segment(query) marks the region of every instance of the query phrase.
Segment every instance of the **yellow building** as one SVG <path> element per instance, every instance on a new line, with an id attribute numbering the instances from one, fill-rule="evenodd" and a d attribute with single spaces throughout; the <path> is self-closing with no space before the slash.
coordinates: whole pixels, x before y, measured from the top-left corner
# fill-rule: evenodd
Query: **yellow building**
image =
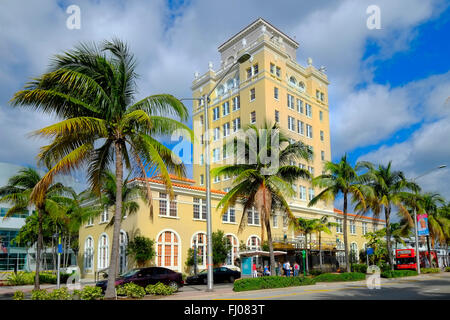
<path id="1" fill-rule="evenodd" d="M 323 161 L 331 159 L 328 101 L 328 81 L 324 72 L 313 67 L 311 59 L 306 67 L 299 65 L 295 60 L 298 43 L 262 19 L 258 19 L 218 47 L 223 62 L 220 70 L 214 71 L 211 64 L 208 71 L 202 76 L 196 75 L 192 88 L 194 98 L 203 95 L 211 90 L 220 77 L 245 51 L 253 55 L 250 60 L 235 68 L 212 95 L 210 107 L 211 149 L 212 167 L 219 166 L 225 138 L 232 137 L 248 123 L 262 125 L 265 121 L 272 122 L 277 121 L 293 140 L 300 140 L 313 148 L 315 156 L 310 162 L 296 163 L 316 175 L 322 173 Z M 151 264 L 165 267 L 181 272 L 189 272 L 185 265 L 189 248 L 193 247 L 195 240 L 201 257 L 199 261 L 199 270 L 206 268 L 206 217 L 204 177 L 203 145 L 194 145 L 193 180 L 173 177 L 175 198 L 170 202 L 163 182 L 158 179 L 150 179 L 154 208 L 154 217 L 150 218 L 148 206 L 140 200 L 140 208 L 137 213 L 123 219 L 120 241 L 120 272 L 135 266 L 133 262 L 128 260 L 125 253 L 127 242 L 137 234 L 154 239 L 157 255 Z M 226 266 L 236 267 L 240 246 L 250 250 L 260 249 L 265 239 L 261 239 L 261 223 L 259 214 L 255 209 L 249 212 L 244 230 L 238 234 L 238 228 L 242 215 L 242 207 L 230 208 L 225 215 L 221 215 L 217 204 L 232 184 L 232 177 L 220 177 L 220 181 L 212 181 L 212 231 L 223 230 L 232 244 Z M 79 264 L 83 277 L 94 277 L 94 273 L 109 266 L 112 242 L 112 228 L 106 227 L 113 213 L 111 209 L 81 228 L 79 234 Z M 306 203 L 319 191 L 312 189 L 308 181 L 302 180 L 293 186 L 298 194 L 288 202 L 295 216 L 307 218 L 319 218 L 327 214 L 329 221 L 342 223 L 342 212 L 323 202 L 316 207 L 308 208 Z M 289 253 L 289 259 L 295 259 L 299 249 L 304 247 L 303 237 L 288 228 L 286 216 L 274 215 L 271 224 L 276 249 L 285 250 Z M 364 247 L 366 241 L 362 234 L 375 227 L 382 226 L 382 221 L 364 217 L 349 220 L 349 248 L 357 252 Z M 332 235 L 322 234 L 322 248 L 333 253 L 342 264 L 343 235 L 342 226 L 332 229 Z M 199 138 L 202 133 L 203 107 L 195 103 L 193 110 L 194 131 Z M 312 235 L 312 250 L 318 250 L 318 235 Z M 144 180 L 135 179 L 129 183 L 144 185 Z"/>

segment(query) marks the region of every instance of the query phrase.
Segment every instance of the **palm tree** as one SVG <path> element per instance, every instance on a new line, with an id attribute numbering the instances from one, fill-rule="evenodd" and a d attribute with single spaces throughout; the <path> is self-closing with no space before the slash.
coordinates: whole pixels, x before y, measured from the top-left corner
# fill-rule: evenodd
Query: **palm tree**
<path id="1" fill-rule="evenodd" d="M 41 252 L 44 244 L 43 235 L 44 234 L 43 225 L 44 215 L 60 215 L 65 212 L 65 208 L 60 202 L 61 192 L 64 188 L 63 184 L 58 183 L 50 185 L 46 189 L 41 202 L 36 203 L 31 196 L 34 189 L 42 179 L 40 175 L 34 168 L 23 168 L 14 175 L 10 177 L 6 186 L 0 188 L 0 203 L 8 203 L 13 206 L 6 212 L 4 219 L 6 219 L 17 213 L 23 212 L 32 206 L 36 208 L 38 220 L 38 235 L 36 245 L 36 263 L 34 289 L 40 289 L 39 277 L 41 257 Z"/>
<path id="2" fill-rule="evenodd" d="M 333 222 L 328 221 L 329 216 L 326 216 L 326 215 L 317 220 L 316 227 L 315 229 L 319 236 L 319 258 L 320 268 L 322 271 L 322 265 L 323 263 L 322 256 L 321 237 L 323 231 L 327 234 L 332 234 L 330 227 L 334 227 L 338 226 L 338 224 Z"/>
<path id="3" fill-rule="evenodd" d="M 255 207 L 261 216 L 261 241 L 264 241 L 264 230 L 267 234 L 269 248 L 271 271 L 275 270 L 275 261 L 273 251 L 273 245 L 270 222 L 274 210 L 278 209 L 283 210 L 291 221 L 295 219 L 285 197 L 291 197 L 293 193 L 292 183 L 301 178 L 310 179 L 309 171 L 290 164 L 290 161 L 305 159 L 309 160 L 313 153 L 301 142 L 290 143 L 288 137 L 275 125 L 265 124 L 261 129 L 251 124 L 246 128 L 248 136 L 253 136 L 255 144 L 250 143 L 247 139 L 237 139 L 235 152 L 238 157 L 235 164 L 225 165 L 212 170 L 212 176 L 226 175 L 235 176 L 233 188 L 220 200 L 218 207 L 222 206 L 222 215 L 239 200 L 243 206 L 243 213 L 239 226 L 240 233 L 246 224 L 248 210 Z M 264 160 L 268 158 L 278 160 L 280 165 L 271 167 L 275 164 Z M 240 144 L 244 147 L 243 152 L 237 153 Z M 253 163 L 246 163 L 244 159 L 254 159 Z"/>
<path id="4" fill-rule="evenodd" d="M 309 244 L 309 250 L 311 250 L 311 234 L 318 231 L 318 223 L 321 221 L 318 219 L 310 219 L 298 218 L 295 220 L 291 222 L 293 223 L 291 223 L 294 228 L 294 230 L 303 233 L 305 239 L 306 261 L 306 266 L 304 266 L 305 269 L 308 274 L 309 272 L 309 266 L 308 268 L 309 261 L 308 242 Z M 308 240 L 308 234 L 309 236 L 309 243 Z"/>
<path id="5" fill-rule="evenodd" d="M 448 250 L 448 246 L 450 242 L 450 202 L 449 202 L 439 208 L 438 210 L 438 214 L 436 218 L 440 223 L 443 227 L 443 229 L 444 239 L 441 240 L 441 244 L 445 246 L 446 250 Z M 447 266 L 449 265 L 448 256 L 448 254 L 445 261 L 445 265 Z"/>
<path id="6" fill-rule="evenodd" d="M 389 264 L 392 270 L 394 269 L 393 258 L 391 246 L 391 232 L 390 221 L 393 206 L 397 208 L 397 214 L 409 220 L 412 218 L 404 205 L 404 195 L 409 190 L 418 190 L 419 187 L 413 182 L 407 181 L 402 171 L 393 171 L 391 167 L 391 160 L 387 166 L 380 165 L 376 168 L 371 162 L 362 162 L 360 166 L 369 170 L 363 175 L 367 185 L 371 187 L 374 193 L 368 202 L 371 209 L 375 217 L 379 217 L 384 208 L 386 235 L 386 243 L 387 247 Z"/>
<path id="7" fill-rule="evenodd" d="M 350 268 L 348 248 L 348 232 L 347 228 L 348 196 L 351 195 L 353 202 L 359 202 L 362 208 L 366 208 L 365 199 L 365 195 L 370 195 L 370 189 L 363 185 L 360 177 L 357 173 L 358 163 L 355 170 L 347 160 L 347 155 L 344 155 L 338 163 L 326 162 L 324 166 L 325 174 L 315 177 L 312 182 L 314 186 L 318 186 L 324 189 L 308 203 L 309 207 L 317 204 L 321 200 L 329 201 L 334 200 L 336 196 L 342 193 L 343 197 L 343 213 L 344 219 L 343 223 L 344 235 L 344 248 L 347 273 L 350 272 Z"/>
<path id="8" fill-rule="evenodd" d="M 146 168 L 157 166 L 172 198 L 173 194 L 169 170 L 182 177 L 185 173 L 185 168 L 171 150 L 156 140 L 156 136 L 172 134 L 177 129 L 185 130 L 192 139 L 192 131 L 177 119 L 184 121 L 188 118 L 188 110 L 177 98 L 167 94 L 151 95 L 135 102 L 136 84 L 135 60 L 125 43 L 115 39 L 98 46 L 94 44 L 81 44 L 73 50 L 55 56 L 48 72 L 27 84 L 23 90 L 16 93 L 11 101 L 13 106 L 29 106 L 35 110 L 58 116 L 63 121 L 34 132 L 36 135 L 53 139 L 49 145 L 42 147 L 38 157 L 40 162 L 51 168 L 34 189 L 31 196 L 35 203 L 41 204 L 47 187 L 57 173 L 68 173 L 83 166 L 87 166 L 89 184 L 95 194 L 100 195 L 102 173 L 115 163 L 116 193 L 115 220 L 119 222 L 122 214 L 122 183 L 124 166 L 131 171 L 138 171 L 146 179 Z M 109 270 L 108 274 L 113 275 L 117 274 L 120 222 L 114 224 L 113 238 Z M 105 299 L 115 298 L 114 276 L 110 276 L 108 281 Z M 150 186 L 147 181 L 147 195 L 151 217 L 153 211 Z"/>

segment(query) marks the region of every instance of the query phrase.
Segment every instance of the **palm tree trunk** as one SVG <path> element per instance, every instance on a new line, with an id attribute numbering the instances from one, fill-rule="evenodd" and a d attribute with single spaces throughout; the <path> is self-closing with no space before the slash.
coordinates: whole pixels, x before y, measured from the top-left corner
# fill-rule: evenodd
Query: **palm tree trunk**
<path id="1" fill-rule="evenodd" d="M 35 276 L 34 289 L 39 291 L 40 287 L 39 276 L 40 268 L 40 264 L 41 254 L 43 242 L 43 226 L 42 228 L 43 220 L 43 213 L 41 209 L 38 209 L 38 228 L 39 232 L 38 233 L 38 237 L 36 249 L 36 265 Z"/>
<path id="2" fill-rule="evenodd" d="M 270 269 L 271 275 L 274 275 L 275 273 L 275 264 L 274 253 L 272 236 L 271 231 L 270 221 L 269 217 L 267 217 L 266 222 L 266 228 L 268 240 L 269 249 L 270 263 Z"/>
<path id="3" fill-rule="evenodd" d="M 320 270 L 322 271 L 323 266 L 322 265 L 322 255 L 321 240 L 321 232 L 319 232 L 319 256 Z"/>
<path id="4" fill-rule="evenodd" d="M 393 261 L 391 246 L 391 239 L 390 220 L 390 213 L 391 209 L 390 205 L 386 207 L 385 208 L 386 230 L 386 243 L 388 254 L 388 260 L 391 270 L 394 270 L 394 266 Z"/>
<path id="5" fill-rule="evenodd" d="M 347 215 L 347 205 L 348 207 L 347 198 L 347 194 L 345 191 L 344 196 L 343 212 L 344 218 L 343 226 L 344 242 L 344 250 L 346 265 L 346 271 L 349 272 L 350 272 L 349 254 L 348 251 L 348 244 Z"/>
<path id="6" fill-rule="evenodd" d="M 305 233 L 306 247 L 305 245 L 306 256 L 306 260 L 305 258 L 306 264 L 305 269 L 307 274 L 309 274 L 309 267 L 308 250 L 308 235 L 309 234 Z"/>
<path id="7" fill-rule="evenodd" d="M 123 169 L 122 150 L 122 146 L 120 142 L 116 142 L 115 145 L 116 178 L 116 198 L 115 209 L 113 234 L 113 238 L 110 258 L 110 264 L 108 273 L 108 277 L 107 288 L 105 294 L 105 299 L 113 299 L 116 297 L 115 286 L 115 281 L 118 271 L 118 262 L 119 240 L 120 229 L 121 225 L 122 203 L 122 191 Z"/>
<path id="8" fill-rule="evenodd" d="M 428 235 L 426 236 L 427 242 L 428 258 L 430 266 L 431 269 L 432 266 L 432 260 L 431 251 L 430 240 L 430 236 Z"/>

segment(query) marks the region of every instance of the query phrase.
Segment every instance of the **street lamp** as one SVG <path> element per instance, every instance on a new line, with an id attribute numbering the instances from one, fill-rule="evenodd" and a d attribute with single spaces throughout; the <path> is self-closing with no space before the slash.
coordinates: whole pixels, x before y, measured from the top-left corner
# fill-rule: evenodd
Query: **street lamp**
<path id="1" fill-rule="evenodd" d="M 216 88 L 237 64 L 241 64 L 247 61 L 251 56 L 249 53 L 245 53 L 237 59 L 216 83 L 214 87 L 209 92 L 209 93 L 199 98 L 189 99 L 179 99 L 182 100 L 198 100 L 203 102 L 204 106 L 204 119 L 205 127 L 204 131 L 205 143 L 205 159 L 206 201 L 206 211 L 207 233 L 207 287 L 206 291 L 213 291 L 213 281 L 212 240 L 211 201 L 210 172 L 210 154 L 209 149 L 208 104 L 211 100 L 209 98 Z"/>
<path id="2" fill-rule="evenodd" d="M 417 215 L 415 205 L 413 210 L 414 214 L 414 218 L 415 236 L 415 241 L 416 261 L 417 271 L 419 275 L 420 273 L 420 262 L 419 253 L 418 238 L 417 219 Z M 434 168 L 420 175 L 413 179 L 414 183 L 417 179 L 422 177 L 434 171 L 440 169 L 448 167 L 445 165 L 441 165 L 439 166 Z"/>

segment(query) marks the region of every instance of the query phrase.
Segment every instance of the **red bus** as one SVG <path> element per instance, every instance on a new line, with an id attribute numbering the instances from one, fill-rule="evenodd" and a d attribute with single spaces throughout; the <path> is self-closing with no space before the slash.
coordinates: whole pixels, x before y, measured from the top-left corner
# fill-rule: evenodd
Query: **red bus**
<path id="1" fill-rule="evenodd" d="M 400 270 L 409 269 L 413 270 L 417 270 L 416 261 L 415 249 L 396 249 L 396 260 L 395 269 Z M 429 255 L 428 251 L 423 251 L 419 253 L 420 263 L 421 268 L 429 267 Z M 436 252 L 432 250 L 431 255 L 433 267 L 438 267 L 437 263 L 437 259 Z"/>

